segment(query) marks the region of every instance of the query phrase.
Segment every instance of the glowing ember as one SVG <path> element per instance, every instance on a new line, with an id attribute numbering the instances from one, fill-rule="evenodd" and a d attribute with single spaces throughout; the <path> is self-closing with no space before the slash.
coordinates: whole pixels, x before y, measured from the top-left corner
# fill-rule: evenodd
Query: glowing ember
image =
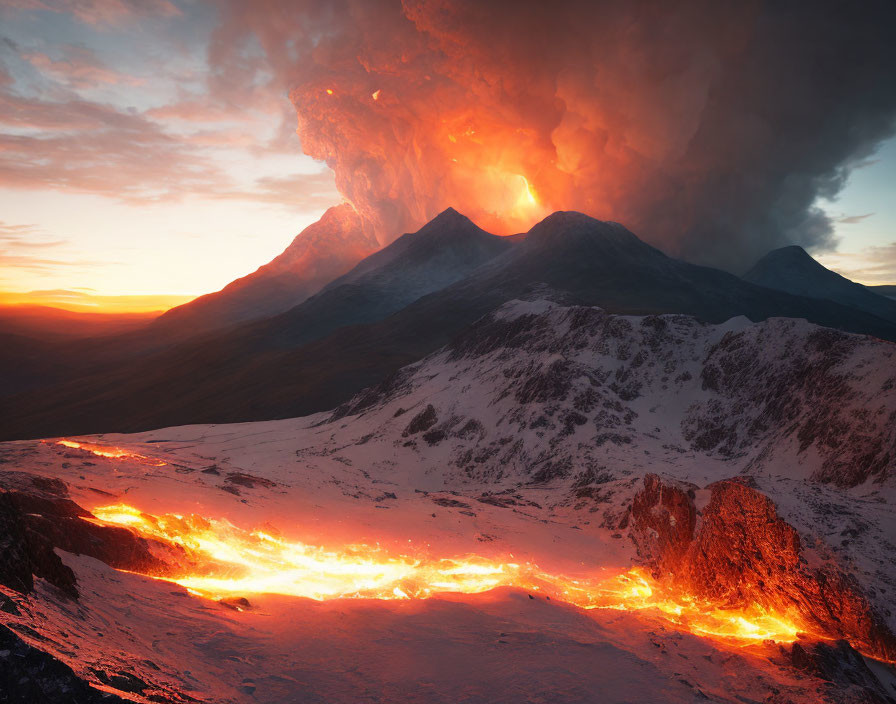
<path id="1" fill-rule="evenodd" d="M 165 466 L 167 463 L 161 460 L 136 453 L 117 447 L 62 439 L 55 444 L 75 449 L 84 450 L 98 456 L 116 459 L 125 459 L 134 460 L 154 466 Z"/>
<path id="2" fill-rule="evenodd" d="M 736 610 L 702 602 L 659 584 L 637 568 L 608 577 L 577 579 L 545 573 L 532 564 L 497 561 L 475 556 L 445 559 L 391 554 L 379 547 L 352 545 L 335 550 L 288 541 L 267 532 L 241 530 L 227 521 L 169 514 L 154 517 L 128 505 L 118 504 L 94 509 L 92 522 L 130 527 L 144 537 L 184 549 L 189 564 L 168 575 L 152 575 L 184 586 L 193 594 L 214 598 L 263 593 L 299 596 L 320 600 L 339 598 L 417 599 L 440 593 L 478 593 L 505 586 L 537 593 L 586 609 L 651 610 L 682 629 L 697 634 L 748 643 L 769 640 L 792 642 L 802 630 L 796 618 L 768 612 L 756 605 Z"/>

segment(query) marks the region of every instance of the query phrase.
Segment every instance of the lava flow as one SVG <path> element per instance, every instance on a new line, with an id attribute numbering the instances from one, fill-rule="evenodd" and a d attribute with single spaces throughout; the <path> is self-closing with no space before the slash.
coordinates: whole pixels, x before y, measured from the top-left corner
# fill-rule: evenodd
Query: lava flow
<path id="1" fill-rule="evenodd" d="M 129 527 L 143 537 L 184 552 L 186 564 L 165 575 L 148 575 L 182 585 L 201 597 L 220 598 L 265 593 L 299 596 L 319 600 L 340 598 L 421 599 L 440 593 L 480 593 L 499 587 L 513 587 L 544 595 L 585 609 L 654 610 L 678 628 L 700 635 L 751 643 L 769 640 L 792 642 L 802 630 L 795 616 L 770 613 L 757 605 L 735 610 L 703 602 L 662 585 L 637 568 L 609 576 L 576 579 L 547 573 L 530 563 L 502 562 L 475 556 L 436 559 L 431 557 L 392 555 L 380 547 L 353 545 L 334 550 L 288 541 L 269 532 L 241 530 L 224 520 L 170 514 L 154 516 L 122 503 L 94 509 L 91 523 Z"/>
<path id="2" fill-rule="evenodd" d="M 118 447 L 70 440 L 62 439 L 55 444 L 70 448 L 83 450 L 98 456 L 115 459 L 125 459 L 136 460 L 143 464 L 148 464 L 154 466 L 165 466 L 167 463 L 162 460 L 129 451 Z"/>

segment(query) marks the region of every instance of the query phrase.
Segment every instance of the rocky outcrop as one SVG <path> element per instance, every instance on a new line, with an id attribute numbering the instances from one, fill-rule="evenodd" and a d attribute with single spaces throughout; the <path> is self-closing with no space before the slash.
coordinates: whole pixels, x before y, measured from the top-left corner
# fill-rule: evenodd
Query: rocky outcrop
<path id="1" fill-rule="evenodd" d="M 637 466 L 656 465 L 657 439 L 666 460 L 686 451 L 731 464 L 731 471 L 759 475 L 784 465 L 819 482 L 850 488 L 867 481 L 886 482 L 896 465 L 896 344 L 818 327 L 799 320 L 773 319 L 756 325 L 739 318 L 716 327 L 682 315 L 632 317 L 611 315 L 598 308 L 568 306 L 540 298 L 512 301 L 474 323 L 438 353 L 408 367 L 342 405 L 328 419 L 329 423 L 364 414 L 371 439 L 394 436 L 395 417 L 409 411 L 409 418 L 432 406 L 433 412 L 419 418 L 419 424 L 434 416 L 441 423 L 482 418 L 485 406 L 494 420 L 480 436 L 466 440 L 439 424 L 421 432 L 438 431 L 423 441 L 447 445 L 448 470 L 469 479 L 504 479 L 518 473 L 524 481 L 564 478 L 569 471 L 543 468 L 618 466 L 623 477 L 635 458 Z M 400 432 L 414 433 L 407 420 L 402 418 Z"/>
<path id="2" fill-rule="evenodd" d="M 690 548 L 693 540 L 697 513 L 693 502 L 695 486 L 669 480 L 663 481 L 657 475 L 649 474 L 644 479 L 643 487 L 635 496 L 631 512 L 632 521 L 632 536 L 642 557 L 653 565 L 658 574 L 666 574 L 675 570 Z"/>
<path id="3" fill-rule="evenodd" d="M 58 555 L 54 552 L 52 543 L 39 533 L 30 529 L 25 515 L 9 492 L 1 492 L 0 497 L 0 584 L 20 593 L 30 593 L 34 588 L 34 575 L 45 579 L 70 597 L 77 598 L 76 579 L 71 569 L 64 565 Z"/>
<path id="4" fill-rule="evenodd" d="M 667 580 L 697 597 L 733 607 L 757 604 L 779 613 L 796 614 L 816 636 L 843 638 L 862 651 L 889 660 L 896 660 L 896 638 L 853 577 L 833 565 L 808 566 L 798 532 L 778 515 L 774 503 L 742 478 L 711 484 L 709 502 L 698 513 L 693 494 L 679 485 L 649 474 L 633 502 L 630 517 L 631 535 L 643 559 L 651 565 L 657 578 Z"/>
<path id="5" fill-rule="evenodd" d="M 798 669 L 824 680 L 829 686 L 824 700 L 837 704 L 896 704 L 896 700 L 889 694 L 880 681 L 869 668 L 860 654 L 847 643 L 847 641 L 842 640 L 831 643 L 821 642 L 794 643 L 791 650 L 791 663 Z"/>
<path id="6" fill-rule="evenodd" d="M 124 704 L 125 700 L 117 696 L 94 689 L 84 680 L 77 676 L 71 668 L 51 655 L 27 644 L 11 629 L 0 624 L 0 701 L 4 704 L 33 704 L 39 702 L 49 702 L 61 704 Z"/>
<path id="7" fill-rule="evenodd" d="M 158 557 L 153 550 L 172 551 L 169 546 L 155 545 L 124 528 L 97 525 L 82 519 L 93 516 L 69 498 L 67 487 L 63 481 L 15 472 L 0 473 L 0 583 L 21 593 L 28 593 L 34 589 L 33 575 L 45 579 L 72 598 L 78 597 L 75 576 L 55 552 L 53 548 L 98 559 L 113 567 L 149 574 L 169 572 L 168 562 Z"/>
<path id="8" fill-rule="evenodd" d="M 885 481 L 896 465 L 896 346 L 880 342 L 876 354 L 869 349 L 870 339 L 824 328 L 808 328 L 797 335 L 798 321 L 777 320 L 765 325 L 728 333 L 708 351 L 701 373 L 703 388 L 719 395 L 683 420 L 683 432 L 696 450 L 732 456 L 762 444 L 770 448 L 795 439 L 799 453 L 816 452 L 819 458 L 812 479 L 845 487 L 855 486 L 870 479 Z M 790 337 L 796 343 L 784 348 L 781 339 Z M 858 383 L 858 373 L 868 374 L 863 383 Z"/>

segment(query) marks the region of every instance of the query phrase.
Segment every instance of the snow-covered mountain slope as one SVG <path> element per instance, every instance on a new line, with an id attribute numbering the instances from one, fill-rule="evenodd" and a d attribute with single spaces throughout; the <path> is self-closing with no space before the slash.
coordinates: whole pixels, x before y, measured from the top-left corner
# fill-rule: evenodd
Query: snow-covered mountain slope
<path id="1" fill-rule="evenodd" d="M 569 303 L 601 307 L 617 314 L 680 313 L 718 324 L 740 314 L 756 321 L 778 316 L 804 319 L 829 327 L 896 341 L 896 324 L 834 302 L 797 296 L 751 284 L 729 273 L 676 260 L 647 244 L 619 223 L 603 222 L 577 212 L 557 212 L 542 220 L 515 244 L 493 238 L 453 211 L 447 211 L 429 225 L 365 261 L 345 282 L 285 314 L 194 339 L 148 356 L 100 366 L 37 393 L 19 394 L 7 403 L 16 411 L 0 414 L 0 438 L 14 439 L 114 431 L 124 432 L 191 423 L 252 421 L 299 416 L 333 408 L 364 388 L 443 346 L 469 325 L 506 302 L 544 288 L 562 291 Z M 422 296 L 400 310 L 394 309 L 418 293 Z M 438 290 L 432 289 L 465 273 L 469 274 Z"/>
<path id="2" fill-rule="evenodd" d="M 887 478 L 896 464 L 896 345 L 818 327 L 795 319 L 774 319 L 754 325 L 742 317 L 714 327 L 685 316 L 619 317 L 596 308 L 568 307 L 540 300 L 511 302 L 474 325 L 443 350 L 361 394 L 335 411 L 334 419 L 352 415 L 355 432 L 374 438 L 400 438 L 424 475 L 435 472 L 447 482 L 544 482 L 559 477 L 586 484 L 590 478 L 664 466 L 689 465 L 689 475 L 703 482 L 740 472 L 760 474 L 786 467 L 786 475 L 851 486 Z"/>
<path id="3" fill-rule="evenodd" d="M 442 349 L 329 413 L 284 421 L 176 427 L 135 435 L 108 435 L 86 439 L 122 449 L 119 458 L 39 441 L 0 444 L 0 485 L 23 500 L 34 531 L 70 520 L 72 502 L 87 509 L 122 501 L 149 513 L 220 517 L 245 528 L 261 526 L 312 545 L 378 544 L 391 550 L 505 558 L 574 577 L 645 564 L 673 579 L 704 580 L 695 590 L 730 600 L 749 591 L 763 605 L 788 601 L 825 635 L 846 637 L 866 652 L 889 656 L 896 620 L 891 604 L 896 582 L 894 443 L 896 404 L 896 345 L 788 319 L 709 325 L 684 316 L 616 316 L 591 308 L 530 299 L 508 303 Z M 887 682 L 860 686 L 857 673 L 826 686 L 803 657 L 813 646 L 735 648 L 677 631 L 654 612 L 586 611 L 512 590 L 407 602 L 336 601 L 320 603 L 254 594 L 243 613 L 191 596 L 179 586 L 113 570 L 95 559 L 104 536 L 64 537 L 46 530 L 77 580 L 77 603 L 46 582 L 68 584 L 46 555 L 34 564 L 41 573 L 30 596 L 5 591 L 18 614 L 0 608 L 0 618 L 23 640 L 61 659 L 83 678 L 165 696 L 227 702 L 396 700 L 409 701 L 592 701 L 847 702 L 888 700 Z M 104 562 L 134 558 L 128 542 L 124 555 L 107 550 Z M 827 654 L 840 667 L 853 656 Z"/>

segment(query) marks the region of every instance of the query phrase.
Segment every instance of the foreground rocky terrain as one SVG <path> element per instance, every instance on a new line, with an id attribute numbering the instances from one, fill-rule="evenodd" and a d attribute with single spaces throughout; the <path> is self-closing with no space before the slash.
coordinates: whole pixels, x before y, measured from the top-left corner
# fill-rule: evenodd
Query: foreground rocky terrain
<path id="1" fill-rule="evenodd" d="M 890 662 L 896 660 L 894 462 L 896 455 L 896 346 L 786 318 L 754 323 L 740 317 L 715 326 L 681 315 L 632 317 L 553 302 L 548 297 L 507 303 L 435 353 L 329 412 L 292 420 L 242 424 L 182 426 L 140 434 L 5 443 L 0 448 L 0 499 L 3 648 L 48 662 L 8 676 L 23 692 L 83 689 L 144 701 L 401 701 L 889 702 L 896 696 Z M 471 555 L 582 583 L 638 568 L 657 593 L 670 594 L 686 607 L 778 615 L 794 626 L 792 637 L 721 637 L 661 604 L 584 609 L 574 597 L 520 578 L 477 593 L 437 593 L 428 598 L 304 598 L 293 593 L 244 591 L 223 597 L 172 581 L 191 559 L 190 546 L 138 528 L 165 526 L 164 515 L 195 530 L 256 530 L 327 549 L 362 544 L 396 555 L 452 558 Z M 117 503 L 149 515 L 131 528 L 88 519 Z"/>

